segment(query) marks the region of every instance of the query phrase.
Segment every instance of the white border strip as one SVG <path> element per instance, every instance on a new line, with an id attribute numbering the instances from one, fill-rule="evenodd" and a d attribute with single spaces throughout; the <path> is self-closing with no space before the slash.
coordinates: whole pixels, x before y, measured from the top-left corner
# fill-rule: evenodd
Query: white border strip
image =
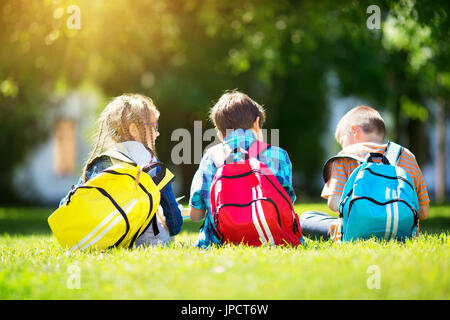
<path id="1" fill-rule="evenodd" d="M 386 222 L 386 226 L 384 239 L 388 240 L 390 234 L 391 216 L 392 215 L 391 210 L 391 204 L 388 204 L 386 207 L 386 211 L 387 217 Z M 386 192 L 385 197 L 387 201 L 390 199 L 391 189 L 387 188 L 386 187 Z"/>
<path id="2" fill-rule="evenodd" d="M 257 201 L 256 203 L 257 209 L 261 222 L 262 225 L 267 236 L 268 236 L 270 245 L 275 245 L 275 243 L 269 227 L 265 218 L 264 212 L 260 201 Z M 257 188 L 257 194 L 259 198 L 262 198 L 262 191 L 260 187 L 260 185 L 258 185 Z"/>
<path id="3" fill-rule="evenodd" d="M 394 202 L 393 204 L 394 218 L 393 225 L 392 238 L 394 238 L 395 239 L 398 227 L 399 214 L 398 209 L 398 202 Z M 391 191 L 393 192 L 392 197 L 393 195 L 393 199 L 397 198 L 397 194 L 395 190 Z"/>
<path id="4" fill-rule="evenodd" d="M 124 218 L 120 215 L 119 215 L 96 237 L 79 250 L 83 250 L 90 246 L 91 246 L 97 242 L 116 225 Z M 127 216 L 129 213 L 133 208 L 137 202 L 138 201 L 134 199 L 130 205 L 125 209 L 124 210 Z"/>
<path id="5" fill-rule="evenodd" d="M 117 209 L 115 209 L 98 225 L 86 236 L 77 244 L 71 248 L 71 250 L 75 250 L 81 247 L 81 251 L 82 250 L 87 246 L 84 246 L 84 244 L 100 231 L 103 227 L 109 223 L 112 219 L 118 215 L 116 214 L 120 214 Z M 124 210 L 126 210 L 127 209 L 129 205 L 131 205 L 133 201 L 136 202 L 138 201 L 134 199 L 135 200 L 132 200 L 124 206 Z"/>
<path id="6" fill-rule="evenodd" d="M 257 218 L 256 213 L 256 201 L 251 204 L 252 212 L 252 219 L 259 236 L 262 243 L 265 245 L 267 244 L 267 241 L 262 230 Z M 254 188 L 252 188 L 252 197 L 254 201 L 256 198 L 256 189 Z"/>

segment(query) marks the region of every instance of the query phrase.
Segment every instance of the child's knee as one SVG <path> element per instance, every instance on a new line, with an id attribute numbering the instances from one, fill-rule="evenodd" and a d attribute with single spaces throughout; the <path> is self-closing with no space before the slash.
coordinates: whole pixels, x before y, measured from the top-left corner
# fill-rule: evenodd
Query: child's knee
<path id="1" fill-rule="evenodd" d="M 300 215 L 300 222 L 310 219 L 311 219 L 318 216 L 328 216 L 327 214 L 315 211 L 306 211 Z"/>

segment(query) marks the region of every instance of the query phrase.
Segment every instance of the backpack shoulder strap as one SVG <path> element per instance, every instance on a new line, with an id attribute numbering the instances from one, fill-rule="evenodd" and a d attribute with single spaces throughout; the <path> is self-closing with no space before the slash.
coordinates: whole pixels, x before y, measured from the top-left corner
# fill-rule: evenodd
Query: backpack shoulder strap
<path id="1" fill-rule="evenodd" d="M 168 169 L 167 168 L 163 162 L 159 161 L 143 167 L 142 170 L 143 171 L 147 173 L 151 170 L 158 167 L 161 169 L 155 174 L 156 175 L 151 177 L 155 184 L 158 190 L 160 191 L 175 178 L 174 174 Z"/>
<path id="2" fill-rule="evenodd" d="M 100 158 L 103 157 L 107 157 L 111 158 L 127 163 L 131 164 L 136 166 L 136 163 L 123 153 L 119 151 L 115 150 L 108 150 L 93 158 L 88 166 L 92 165 L 92 164 Z"/>
<path id="3" fill-rule="evenodd" d="M 218 168 L 224 164 L 226 159 L 230 155 L 231 151 L 230 147 L 226 144 L 220 143 L 212 147 L 207 150 L 208 155 L 214 163 L 217 168 Z"/>
<path id="4" fill-rule="evenodd" d="M 391 165 L 397 165 L 399 159 L 403 149 L 403 147 L 391 141 L 389 141 L 387 146 L 386 149 L 385 156 L 388 160 Z"/>
<path id="5" fill-rule="evenodd" d="M 269 144 L 256 140 L 250 146 L 248 150 L 249 159 L 250 158 L 256 158 L 269 147 Z"/>
<path id="6" fill-rule="evenodd" d="M 335 156 L 334 156 L 328 159 L 323 168 L 323 179 L 326 184 L 330 177 L 330 167 L 335 160 L 340 159 L 351 159 L 356 161 L 360 163 L 365 163 L 366 161 L 366 159 L 361 158 L 357 156 L 344 154 L 339 155 Z"/>
<path id="7" fill-rule="evenodd" d="M 229 156 L 240 149 L 231 150 L 230 146 L 226 144 L 219 144 L 208 149 L 208 154 L 216 166 L 218 168 L 224 164 L 228 160 Z M 248 158 L 256 158 L 269 147 L 269 144 L 257 140 L 251 144 L 248 150 Z M 243 153 L 246 150 L 241 149 Z"/>
<path id="8" fill-rule="evenodd" d="M 138 165 L 132 160 L 122 153 L 117 151 L 108 150 L 100 154 L 95 157 L 89 162 L 87 166 L 87 170 L 88 170 L 98 161 L 102 158 L 106 158 L 110 159 L 111 165 L 112 165 L 116 164 L 111 160 L 113 159 L 121 161 L 119 162 L 124 162 L 130 164 L 134 166 Z M 91 178 L 89 177 L 90 178 L 86 180 L 88 180 Z"/>

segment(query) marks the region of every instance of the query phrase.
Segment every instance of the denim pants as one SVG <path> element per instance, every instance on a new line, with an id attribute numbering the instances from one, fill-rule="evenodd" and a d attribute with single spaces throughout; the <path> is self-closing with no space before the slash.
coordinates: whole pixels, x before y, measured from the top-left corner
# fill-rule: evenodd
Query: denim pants
<path id="1" fill-rule="evenodd" d="M 305 236 L 313 240 L 318 240 L 321 238 L 324 240 L 328 240 L 330 237 L 330 227 L 332 223 L 337 221 L 340 218 L 330 216 L 325 213 L 313 211 L 308 211 L 300 215 L 300 222 L 302 233 Z"/>

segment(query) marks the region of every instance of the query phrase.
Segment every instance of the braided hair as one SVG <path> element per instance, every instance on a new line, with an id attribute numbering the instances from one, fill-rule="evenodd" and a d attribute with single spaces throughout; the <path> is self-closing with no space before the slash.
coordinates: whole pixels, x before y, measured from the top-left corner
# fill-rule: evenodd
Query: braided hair
<path id="1" fill-rule="evenodd" d="M 127 141 L 135 140 L 131 134 L 129 128 L 133 122 L 136 126 L 138 131 L 138 135 L 141 141 L 152 156 L 156 156 L 155 142 L 153 128 L 145 124 L 156 122 L 159 117 L 159 113 L 151 98 L 138 94 L 125 94 L 113 99 L 105 108 L 102 112 L 98 120 L 98 131 L 95 146 L 85 164 L 83 171 L 83 182 L 87 181 L 86 173 L 93 158 L 99 153 L 116 143 Z M 149 134 L 150 140 L 147 139 L 147 133 Z"/>

